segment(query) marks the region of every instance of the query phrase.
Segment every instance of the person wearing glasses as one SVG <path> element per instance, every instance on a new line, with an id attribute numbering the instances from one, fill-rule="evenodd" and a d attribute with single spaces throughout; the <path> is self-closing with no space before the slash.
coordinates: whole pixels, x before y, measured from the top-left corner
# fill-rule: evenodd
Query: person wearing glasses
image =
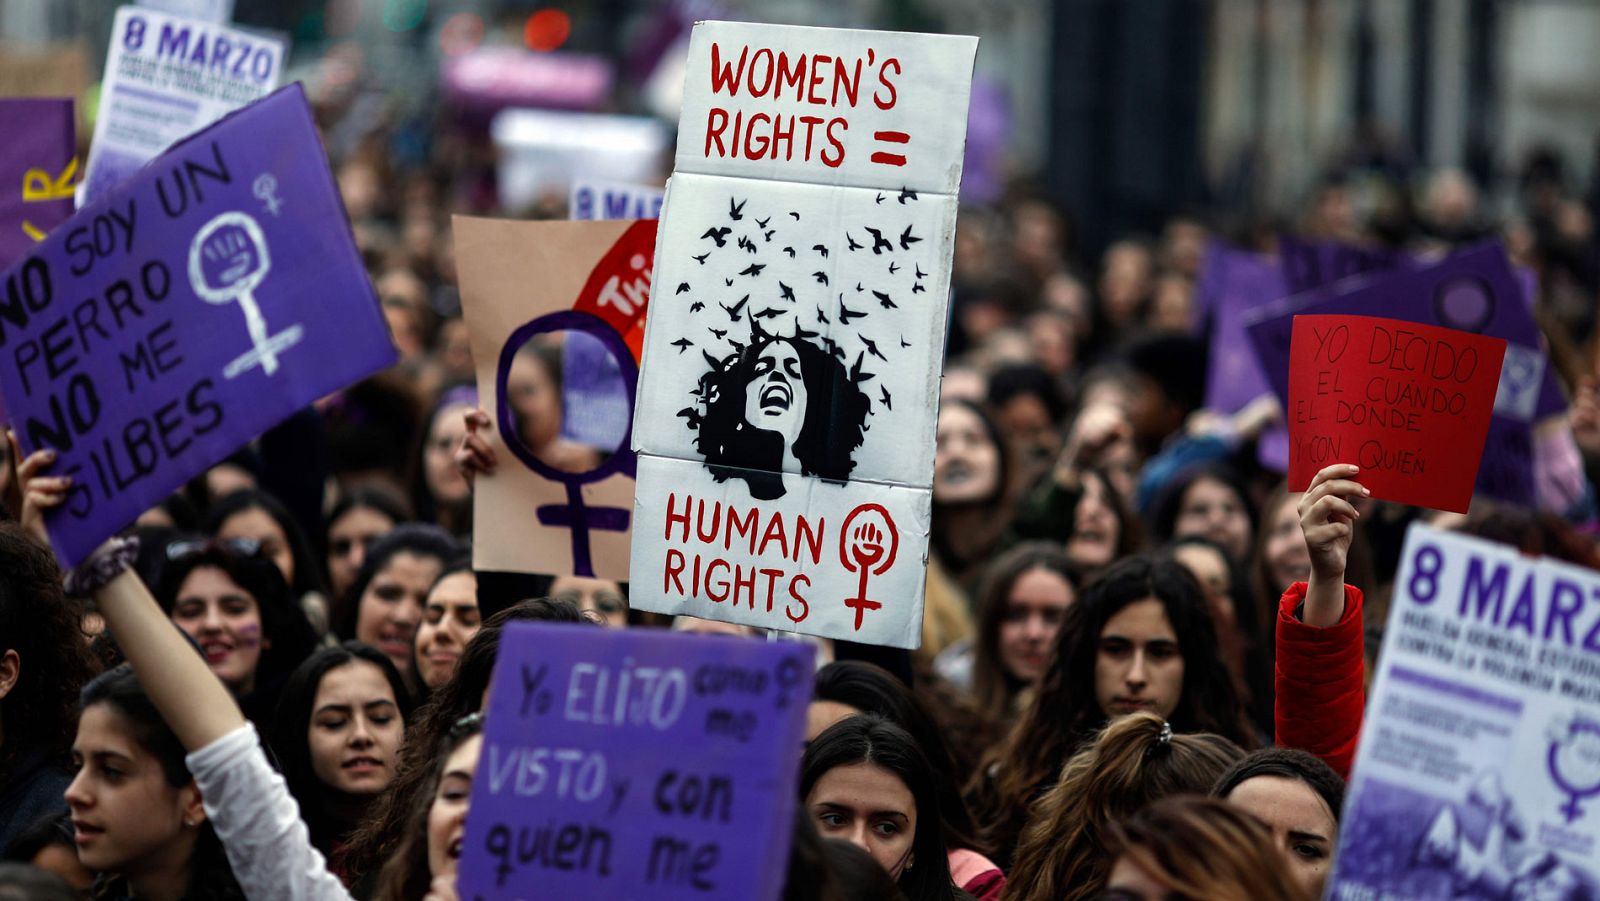
<path id="1" fill-rule="evenodd" d="M 554 578 L 548 591 L 550 597 L 573 603 L 582 613 L 591 614 L 603 625 L 610 628 L 625 628 L 629 623 L 630 609 L 625 586 L 613 580 L 588 578 L 578 576 L 562 575 Z"/>
<path id="2" fill-rule="evenodd" d="M 276 564 L 261 552 L 261 545 L 250 538 L 177 540 L 169 543 L 156 594 L 161 607 L 178 627 L 198 644 L 210 670 L 230 690 L 250 719 L 265 728 L 276 706 L 280 689 L 291 671 L 315 650 L 316 636 Z"/>

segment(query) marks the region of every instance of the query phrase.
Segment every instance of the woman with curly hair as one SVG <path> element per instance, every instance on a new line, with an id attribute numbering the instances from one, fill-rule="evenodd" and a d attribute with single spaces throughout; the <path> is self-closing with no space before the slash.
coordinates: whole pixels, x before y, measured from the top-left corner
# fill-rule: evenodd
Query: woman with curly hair
<path id="1" fill-rule="evenodd" d="M 1221 774 L 1245 754 L 1235 743 L 1213 733 L 1175 734 L 1170 725 L 1152 713 L 1138 713 L 1111 722 L 1093 745 L 1073 756 L 1064 767 L 1059 783 L 1034 804 L 1015 856 L 1005 898 L 1023 901 L 1072 901 L 1094 897 L 1104 888 L 1110 868 L 1106 845 L 1108 831 L 1114 820 L 1132 814 L 1154 800 L 1176 794 L 1208 791 Z"/>
<path id="2" fill-rule="evenodd" d="M 1170 898 L 1192 898 L 1210 901 L 1310 901 L 1314 897 L 1290 877 L 1266 827 L 1250 815 L 1229 804 L 1209 798 L 1183 796 L 1158 801 L 1110 828 L 1108 850 L 1113 858 L 1106 896 L 1117 901 L 1163 901 Z"/>
<path id="3" fill-rule="evenodd" d="M 71 780 L 67 762 L 77 723 L 78 693 L 95 671 L 81 627 L 82 607 L 62 596 L 62 574 L 51 551 L 16 523 L 0 523 L 0 847 L 4 847 L 16 834 L 50 810 L 66 811 L 61 794 Z"/>

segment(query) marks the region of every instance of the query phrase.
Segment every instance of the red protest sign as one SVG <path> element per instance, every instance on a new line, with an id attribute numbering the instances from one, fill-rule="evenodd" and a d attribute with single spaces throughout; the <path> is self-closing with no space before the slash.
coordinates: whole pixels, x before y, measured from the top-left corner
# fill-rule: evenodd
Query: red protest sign
<path id="1" fill-rule="evenodd" d="M 1378 499 L 1463 513 L 1468 509 L 1499 382 L 1507 341 L 1461 331 L 1382 318 L 1344 315 L 1294 316 L 1289 376 L 1290 488 L 1303 491 L 1318 470 L 1333 463 L 1352 463 L 1361 467 L 1360 480 Z"/>

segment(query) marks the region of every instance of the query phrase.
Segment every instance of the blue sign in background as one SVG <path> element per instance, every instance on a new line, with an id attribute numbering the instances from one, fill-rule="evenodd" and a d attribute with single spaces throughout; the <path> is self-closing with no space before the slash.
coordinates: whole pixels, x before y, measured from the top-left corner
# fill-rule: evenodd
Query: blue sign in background
<path id="1" fill-rule="evenodd" d="M 46 521 L 62 563 L 75 566 L 103 540 L 188 480 L 309 403 L 395 361 L 395 353 L 353 238 L 303 92 L 298 84 L 286 87 L 181 142 L 102 199 L 85 207 L 0 278 L 0 387 L 24 453 L 48 446 L 60 455 L 50 474 L 74 478 L 69 498 Z"/>
<path id="2" fill-rule="evenodd" d="M 507 625 L 495 668 L 482 753 L 475 773 L 459 877 L 462 898 L 604 898 L 619 899 L 730 898 L 771 901 L 781 894 L 787 867 L 813 662 L 810 645 L 739 640 L 647 630 L 621 632 L 580 626 L 515 622 Z"/>

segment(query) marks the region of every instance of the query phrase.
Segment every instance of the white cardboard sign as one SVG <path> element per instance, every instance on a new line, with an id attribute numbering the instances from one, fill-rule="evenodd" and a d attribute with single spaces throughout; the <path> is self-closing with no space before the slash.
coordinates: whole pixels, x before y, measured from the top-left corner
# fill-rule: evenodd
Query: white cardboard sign
<path id="1" fill-rule="evenodd" d="M 1600 886 L 1600 573 L 1547 558 L 1532 558 L 1510 547 L 1413 523 L 1407 532 L 1384 640 L 1341 821 L 1338 855 L 1326 897 L 1335 901 L 1387 898 L 1444 899 L 1590 898 Z"/>
<path id="2" fill-rule="evenodd" d="M 190 19 L 139 6 L 124 6 L 117 11 L 106 60 L 103 90 L 88 159 L 82 206 L 99 198 L 177 141 L 273 91 L 285 56 L 285 41 L 197 19 Z M 257 186 L 257 197 L 275 197 L 275 185 L 264 181 Z"/>
<path id="3" fill-rule="evenodd" d="M 918 646 L 930 511 L 933 439 L 974 38 L 710 22 L 696 25 L 691 41 L 676 167 L 663 209 L 633 437 L 639 468 L 630 578 L 634 607 L 900 647 Z"/>

